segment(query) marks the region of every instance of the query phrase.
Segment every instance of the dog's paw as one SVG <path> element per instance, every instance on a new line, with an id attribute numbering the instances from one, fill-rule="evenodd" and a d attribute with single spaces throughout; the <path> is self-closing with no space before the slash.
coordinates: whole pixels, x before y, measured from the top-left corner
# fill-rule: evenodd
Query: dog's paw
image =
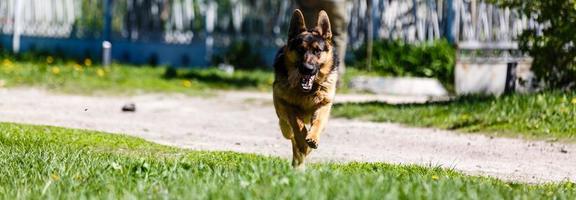
<path id="1" fill-rule="evenodd" d="M 310 148 L 317 149 L 318 147 L 318 141 L 317 139 L 309 138 L 304 139 L 306 140 L 306 142 Z"/>

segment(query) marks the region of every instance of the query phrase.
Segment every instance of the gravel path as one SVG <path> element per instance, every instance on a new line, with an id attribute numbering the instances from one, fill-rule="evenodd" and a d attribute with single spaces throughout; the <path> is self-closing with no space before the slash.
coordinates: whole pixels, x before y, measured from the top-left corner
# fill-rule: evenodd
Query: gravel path
<path id="1" fill-rule="evenodd" d="M 61 95 L 35 89 L 0 89 L 0 121 L 61 126 L 127 134 L 140 137 L 158 143 L 199 150 L 225 150 L 279 156 L 287 158 L 291 156 L 290 143 L 281 136 L 269 94 L 242 92 L 231 92 L 221 93 L 215 97 L 189 97 L 181 95 L 150 94 L 128 97 L 105 97 Z M 473 134 L 459 134 L 454 132 L 424 128 L 412 128 L 390 123 L 377 123 L 338 119 L 331 119 L 325 133 L 321 138 L 319 149 L 312 153 L 311 160 L 316 161 L 356 161 L 381 162 L 438 166 L 455 169 L 472 175 L 488 175 L 507 180 L 534 183 L 569 180 L 576 181 L 576 145 L 504 138 L 494 138 Z M 341 95 L 337 97 L 339 101 L 381 100 L 395 103 L 404 102 L 426 102 L 426 98 L 383 96 L 349 96 Z M 120 107 L 129 102 L 136 103 L 137 112 L 132 113 L 122 113 Z"/>

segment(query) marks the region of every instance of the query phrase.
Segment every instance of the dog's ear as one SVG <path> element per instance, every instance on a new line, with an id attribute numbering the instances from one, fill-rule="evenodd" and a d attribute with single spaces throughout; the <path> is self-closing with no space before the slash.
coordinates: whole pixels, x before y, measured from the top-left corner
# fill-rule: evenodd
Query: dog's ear
<path id="1" fill-rule="evenodd" d="M 332 39 L 332 33 L 331 28 L 330 21 L 327 14 L 324 10 L 321 10 L 319 13 L 318 17 L 317 26 L 316 28 L 319 32 L 325 39 L 330 40 Z"/>
<path id="2" fill-rule="evenodd" d="M 290 23 L 290 29 L 289 27 L 288 37 L 289 39 L 293 38 L 299 34 L 307 30 L 302 12 L 298 9 L 296 9 L 293 13 Z"/>

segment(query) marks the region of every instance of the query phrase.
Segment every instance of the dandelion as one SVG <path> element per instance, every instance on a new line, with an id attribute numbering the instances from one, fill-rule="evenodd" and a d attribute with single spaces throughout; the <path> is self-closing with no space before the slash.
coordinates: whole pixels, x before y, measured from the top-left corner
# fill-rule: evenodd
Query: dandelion
<path id="1" fill-rule="evenodd" d="M 11 71 L 14 66 L 11 60 L 7 59 L 4 59 L 2 63 L 2 66 L 5 72 L 8 73 Z"/>
<path id="2" fill-rule="evenodd" d="M 4 59 L 3 62 L 2 61 L 4 67 L 11 67 L 12 65 L 12 61 L 8 59 Z"/>
<path id="3" fill-rule="evenodd" d="M 105 72 L 102 68 L 98 68 L 96 72 L 99 77 L 104 77 L 106 73 Z"/>
<path id="4" fill-rule="evenodd" d="M 55 181 L 59 181 L 60 180 L 60 176 L 56 175 L 57 174 L 52 174 L 51 177 L 51 179 Z"/>
<path id="5" fill-rule="evenodd" d="M 84 61 L 84 65 L 89 66 L 93 65 L 92 64 L 92 60 L 88 58 L 87 57 Z"/>
<path id="6" fill-rule="evenodd" d="M 6 73 L 10 73 L 13 68 L 13 65 L 3 65 L 3 68 Z"/>
<path id="7" fill-rule="evenodd" d="M 74 70 L 78 71 L 82 71 L 83 70 L 82 66 L 78 64 L 74 64 L 73 66 Z"/>
<path id="8" fill-rule="evenodd" d="M 54 61 L 53 57 L 49 56 L 46 58 L 46 62 L 49 64 L 52 64 Z"/>
<path id="9" fill-rule="evenodd" d="M 572 98 L 571 102 L 572 104 L 576 104 L 576 97 L 574 98 Z"/>
<path id="10" fill-rule="evenodd" d="M 51 69 L 51 73 L 57 75 L 60 73 L 60 68 L 58 67 L 52 67 Z"/>
<path id="11" fill-rule="evenodd" d="M 192 86 L 192 82 L 189 80 L 184 80 L 182 83 L 183 86 L 187 88 L 190 88 Z"/>
<path id="12" fill-rule="evenodd" d="M 440 178 L 436 175 L 433 175 L 431 178 L 434 180 L 438 180 Z"/>

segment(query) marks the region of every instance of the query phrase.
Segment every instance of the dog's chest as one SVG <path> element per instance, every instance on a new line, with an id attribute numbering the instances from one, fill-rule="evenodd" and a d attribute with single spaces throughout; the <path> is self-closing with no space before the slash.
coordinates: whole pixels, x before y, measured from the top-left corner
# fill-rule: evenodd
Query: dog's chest
<path id="1" fill-rule="evenodd" d="M 289 104 L 296 106 L 305 111 L 315 110 L 324 105 L 331 103 L 334 96 L 335 95 L 330 93 L 327 91 L 323 90 L 319 90 L 312 93 L 305 93 L 298 91 L 283 93 L 286 94 L 293 94 L 291 95 L 287 95 L 283 96 L 284 101 L 285 101 Z"/>

